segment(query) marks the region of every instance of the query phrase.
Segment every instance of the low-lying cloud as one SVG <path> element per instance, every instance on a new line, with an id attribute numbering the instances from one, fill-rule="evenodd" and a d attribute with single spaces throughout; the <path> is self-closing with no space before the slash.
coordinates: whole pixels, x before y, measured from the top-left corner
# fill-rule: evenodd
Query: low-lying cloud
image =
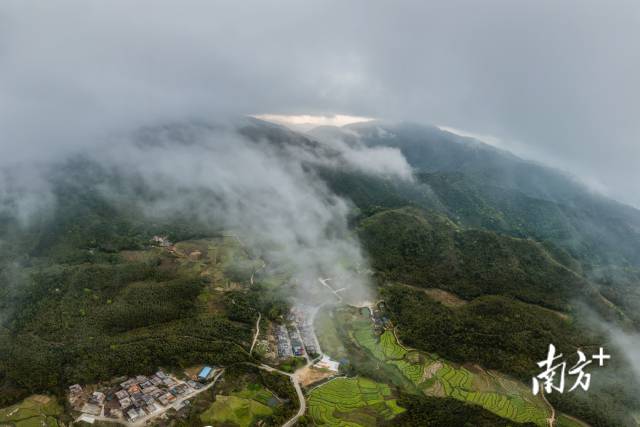
<path id="1" fill-rule="evenodd" d="M 308 2 L 243 2 L 187 0 L 178 4 L 163 1 L 109 2 L 66 0 L 53 3 L 7 0 L 0 7 L 0 163 L 23 158 L 51 158 L 67 148 L 91 144 L 103 131 L 202 114 L 206 117 L 225 112 L 236 114 L 339 114 L 446 125 L 500 138 L 504 142 L 515 141 L 577 175 L 599 183 L 617 198 L 640 206 L 637 190 L 640 128 L 639 121 L 640 56 L 634 53 L 633 42 L 639 38 L 640 3 L 628 0 L 615 3 L 589 0 L 518 2 L 507 0 L 405 2 L 336 1 Z"/>
<path id="2" fill-rule="evenodd" d="M 366 277 L 355 273 L 359 269 L 366 269 L 366 259 L 355 236 L 349 231 L 348 220 L 352 208 L 349 201 L 335 195 L 314 172 L 314 166 L 350 168 L 395 179 L 411 179 L 411 169 L 398 150 L 386 150 L 361 146 L 352 147 L 340 142 L 329 145 L 303 147 L 290 144 L 274 144 L 265 140 L 251 141 L 227 126 L 180 125 L 179 140 L 170 132 L 150 131 L 145 138 L 149 143 L 139 144 L 126 139 L 114 150 L 112 146 L 99 154 L 100 163 L 113 166 L 120 175 L 133 174 L 162 197 L 146 208 L 148 213 L 159 214 L 170 213 L 190 206 L 202 221 L 221 222 L 240 233 L 244 241 L 273 249 L 266 255 L 274 262 L 293 267 L 295 280 L 301 287 L 301 294 L 317 293 L 318 277 L 330 277 L 341 287 L 348 286 L 359 300 L 369 299 L 370 293 Z"/>
<path id="3" fill-rule="evenodd" d="M 337 134 L 332 136 L 320 138 L 327 146 L 341 153 L 341 159 L 347 163 L 349 167 L 360 171 L 366 173 L 384 176 L 409 181 L 413 181 L 413 171 L 400 149 L 393 147 L 387 147 L 383 146 L 371 147 L 367 146 L 361 142 L 359 137 L 356 133 L 347 142 Z"/>
<path id="4" fill-rule="evenodd" d="M 260 137 L 262 131 L 272 126 L 243 120 L 226 123 L 206 124 L 198 122 L 181 122 L 123 134 L 90 150 L 78 150 L 76 154 L 98 164 L 125 183 L 124 194 L 116 194 L 111 187 L 100 187 L 103 194 L 115 200 L 119 198 L 129 202 L 137 200 L 140 182 L 153 199 L 136 202 L 149 218 L 183 214 L 194 216 L 204 223 L 234 230 L 249 245 L 269 249 L 265 255 L 271 262 L 292 268 L 293 279 L 299 286 L 299 297 L 307 298 L 323 290 L 318 278 L 331 278 L 337 287 L 349 287 L 356 300 L 369 300 L 371 291 L 366 276 L 357 273 L 367 269 L 366 257 L 347 223 L 353 209 L 350 202 L 334 194 L 316 174 L 317 167 L 351 169 L 392 179 L 411 179 L 411 168 L 398 150 L 351 146 L 338 140 L 331 144 L 312 141 L 304 147 L 286 139 L 288 130 L 281 129 L 283 140 L 275 143 Z M 11 182 L 25 183 L 20 187 L 3 188 L 10 214 L 22 216 L 22 222 L 27 222 L 31 213 L 51 208 L 55 198 L 42 175 L 57 168 L 56 163 L 42 167 L 11 171 Z M 237 130 L 248 122 L 258 137 L 249 139 Z"/>

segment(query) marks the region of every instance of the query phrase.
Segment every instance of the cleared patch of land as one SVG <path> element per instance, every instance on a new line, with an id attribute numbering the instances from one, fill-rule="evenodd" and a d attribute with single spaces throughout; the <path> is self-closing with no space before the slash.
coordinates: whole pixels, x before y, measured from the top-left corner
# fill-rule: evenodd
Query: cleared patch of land
<path id="1" fill-rule="evenodd" d="M 463 299 L 456 295 L 448 291 L 442 289 L 436 288 L 423 288 L 406 284 L 402 284 L 402 286 L 410 288 L 416 290 L 424 292 L 426 294 L 432 299 L 441 303 L 446 306 L 451 308 L 455 308 L 460 307 L 468 303 L 468 301 Z"/>
<path id="2" fill-rule="evenodd" d="M 450 292 L 441 289 L 435 288 L 427 288 L 423 290 L 428 296 L 446 306 L 454 308 L 459 307 L 465 305 L 468 301 L 465 300 Z"/>
<path id="3" fill-rule="evenodd" d="M 295 375 L 302 386 L 305 387 L 331 377 L 337 373 L 326 369 L 322 369 L 316 368 L 312 366 L 306 366 L 296 371 Z"/>

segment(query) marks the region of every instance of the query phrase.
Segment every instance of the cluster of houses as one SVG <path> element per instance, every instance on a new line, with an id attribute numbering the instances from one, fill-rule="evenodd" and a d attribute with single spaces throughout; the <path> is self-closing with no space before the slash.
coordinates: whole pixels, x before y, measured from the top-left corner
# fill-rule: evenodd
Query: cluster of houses
<path id="1" fill-rule="evenodd" d="M 168 240 L 167 236 L 161 236 L 155 235 L 151 240 L 152 242 L 158 246 L 166 248 L 170 248 L 174 245 Z"/>
<path id="2" fill-rule="evenodd" d="M 277 347 L 278 357 L 283 359 L 288 358 L 292 356 L 292 348 L 290 340 L 287 329 L 284 325 L 276 325 L 276 331 Z"/>
<path id="3" fill-rule="evenodd" d="M 319 353 L 319 348 L 311 320 L 304 309 L 300 308 L 293 308 L 287 317 L 288 323 L 288 327 L 284 325 L 276 325 L 276 332 L 278 355 L 281 358 L 287 358 L 293 356 L 304 356 L 305 352 L 310 355 Z"/>
<path id="4" fill-rule="evenodd" d="M 307 311 L 302 308 L 293 308 L 289 316 L 291 320 L 295 323 L 297 331 L 299 332 L 304 347 L 309 355 L 319 354 L 319 347 L 312 322 L 310 315 L 309 317 Z"/>
<path id="5" fill-rule="evenodd" d="M 374 329 L 380 333 L 389 328 L 393 326 L 389 318 L 384 314 L 385 306 L 383 302 L 379 302 L 378 306 L 372 306 L 368 307 L 372 321 L 374 324 Z"/>
<path id="6" fill-rule="evenodd" d="M 288 330 L 292 348 L 292 352 L 294 356 L 304 356 L 305 352 L 301 337 L 297 330 L 294 327 Z"/>
<path id="7" fill-rule="evenodd" d="M 69 387 L 69 401 L 77 409 L 88 416 L 101 416 L 133 422 L 143 417 L 160 411 L 164 408 L 174 404 L 177 400 L 203 387 L 203 383 L 192 380 L 185 382 L 166 374 L 162 371 L 158 371 L 151 377 L 140 375 L 129 378 L 103 391 L 95 391 L 88 395 L 84 393 L 82 387 L 76 384 Z M 203 381 L 209 380 L 213 372 L 213 368 L 205 367 L 200 372 L 197 379 Z"/>

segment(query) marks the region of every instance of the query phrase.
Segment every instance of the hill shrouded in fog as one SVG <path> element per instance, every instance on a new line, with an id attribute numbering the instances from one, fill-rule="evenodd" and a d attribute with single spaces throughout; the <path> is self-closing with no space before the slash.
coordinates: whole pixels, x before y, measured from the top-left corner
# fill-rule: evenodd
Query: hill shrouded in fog
<path id="1" fill-rule="evenodd" d="M 222 365 L 255 360 L 247 351 L 258 312 L 273 323 L 281 320 L 292 297 L 312 303 L 326 301 L 327 295 L 318 292 L 317 277 L 339 277 L 352 285 L 349 297 L 361 302 L 381 295 L 387 302 L 402 339 L 415 348 L 436 353 L 458 363 L 476 363 L 527 382 L 550 342 L 569 354 L 579 348 L 606 345 L 617 360 L 588 395 L 577 398 L 549 397 L 557 409 L 598 425 L 630 425 L 628 412 L 638 408 L 636 380 L 622 385 L 610 379 L 631 373 L 621 350 L 615 349 L 607 332 L 594 325 L 587 313 L 632 332 L 640 328 L 638 280 L 640 276 L 640 211 L 597 194 L 562 173 L 476 141 L 421 125 L 374 122 L 316 129 L 304 134 L 255 119 L 237 119 L 230 123 L 188 122 L 145 128 L 100 153 L 82 153 L 42 170 L 48 185 L 40 208 L 18 218 L 25 193 L 6 191 L 0 228 L 2 350 L 0 356 L 3 406 L 30 393 L 63 393 L 70 384 L 96 382 L 161 366 L 185 366 L 203 359 Z M 467 302 L 462 308 L 445 307 L 421 291 L 436 288 Z M 149 243 L 159 234 L 178 244 L 171 254 Z"/>
<path id="2" fill-rule="evenodd" d="M 214 2 L 30 2 L 10 0 L 0 3 L 0 427 L 120 425 L 127 427 L 317 427 L 463 426 L 564 427 L 640 427 L 640 410 L 640 154 L 640 56 L 635 45 L 640 38 L 640 2 L 597 2 L 430 1 Z M 554 345 L 565 372 L 540 372 Z"/>
<path id="3" fill-rule="evenodd" d="M 524 160 L 476 140 L 455 135 L 437 128 L 410 124 L 385 125 L 381 123 L 365 123 L 336 128 L 317 128 L 309 133 L 321 139 L 340 138 L 346 141 L 357 140 L 369 146 L 385 146 L 399 148 L 417 172 L 418 180 L 433 192 L 449 214 L 468 224 L 517 235 L 532 236 L 540 240 L 550 240 L 591 264 L 640 265 L 640 211 L 595 193 L 568 175 L 540 164 Z"/>

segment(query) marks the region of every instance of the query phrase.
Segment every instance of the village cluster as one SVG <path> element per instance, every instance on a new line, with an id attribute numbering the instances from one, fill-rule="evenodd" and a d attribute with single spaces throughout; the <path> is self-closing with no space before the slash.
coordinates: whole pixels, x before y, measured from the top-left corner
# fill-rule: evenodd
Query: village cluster
<path id="1" fill-rule="evenodd" d="M 305 356 L 305 353 L 312 357 L 319 353 L 319 347 L 313 327 L 312 320 L 308 309 L 301 307 L 297 307 L 292 309 L 287 317 L 288 325 L 277 325 L 276 332 L 278 355 L 281 358 L 288 358 L 292 356 Z"/>
<path id="2" fill-rule="evenodd" d="M 78 383 L 69 387 L 69 401 L 74 409 L 80 411 L 82 420 L 92 423 L 97 417 L 106 418 L 133 423 L 145 417 L 153 415 L 159 415 L 171 408 L 178 410 L 189 404 L 187 398 L 194 395 L 205 386 L 206 382 L 212 378 L 216 371 L 214 368 L 206 366 L 200 370 L 197 376 L 186 381 L 181 380 L 172 375 L 159 371 L 150 377 L 142 375 L 129 378 L 123 377 L 121 382 L 90 392 L 84 390 Z"/>
<path id="3" fill-rule="evenodd" d="M 386 329 L 392 328 L 393 326 L 390 320 L 384 313 L 386 308 L 384 302 L 381 302 L 377 305 L 368 307 L 370 314 L 371 319 L 374 325 L 374 328 L 377 333 L 382 333 Z"/>

